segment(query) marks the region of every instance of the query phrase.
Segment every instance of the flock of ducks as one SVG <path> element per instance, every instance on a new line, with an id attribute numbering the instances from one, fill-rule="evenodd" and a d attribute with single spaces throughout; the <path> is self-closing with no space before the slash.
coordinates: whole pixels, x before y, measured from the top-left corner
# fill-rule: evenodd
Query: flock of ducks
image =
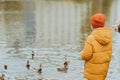
<path id="1" fill-rule="evenodd" d="M 68 68 L 69 60 L 68 62 L 66 56 L 65 58 L 65 62 L 63 63 L 64 67 L 62 68 L 57 68 L 57 71 L 63 72 L 67 72 Z M 38 72 L 36 73 L 40 73 L 41 75 L 42 71 L 42 63 L 41 65 L 40 63 L 39 68 L 32 68 L 34 69 Z M 29 71 L 30 67 L 30 63 L 28 59 L 26 63 L 26 67 Z M 0 80 L 5 80 L 4 77 L 6 76 L 3 74 L 0 75 Z M 35 53 L 33 50 L 31 55 L 32 57 L 32 59 L 34 59 Z M 4 65 L 4 69 L 7 70 L 7 65 Z"/>

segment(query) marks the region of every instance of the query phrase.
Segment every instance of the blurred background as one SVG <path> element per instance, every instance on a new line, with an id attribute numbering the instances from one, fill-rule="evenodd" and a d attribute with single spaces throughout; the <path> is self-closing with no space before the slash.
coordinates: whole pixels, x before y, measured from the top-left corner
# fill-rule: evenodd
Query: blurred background
<path id="1" fill-rule="evenodd" d="M 19 47 L 25 47 L 42 48 L 61 47 L 69 46 L 74 47 L 78 49 L 80 49 L 83 45 L 84 40 L 89 33 L 91 32 L 89 20 L 91 15 L 95 13 L 99 13 L 100 12 L 105 14 L 107 19 L 106 26 L 109 27 L 113 24 L 115 20 L 119 19 L 119 9 L 118 11 L 119 5 L 118 6 L 119 0 L 0 0 L 0 43 L 5 45 L 7 47 L 15 47 L 19 45 Z"/>
<path id="2" fill-rule="evenodd" d="M 49 77 L 51 79 L 42 79 L 45 80 L 85 80 L 82 75 L 83 68 L 84 63 L 83 61 L 78 59 L 79 57 L 79 53 L 83 48 L 85 39 L 91 32 L 91 30 L 89 20 L 92 15 L 96 13 L 101 13 L 105 14 L 106 18 L 106 25 L 104 26 L 112 28 L 112 25 L 118 20 L 120 20 L 120 0 L 0 0 L 0 67 L 0 71 L 5 74 L 7 75 L 5 80 L 20 80 L 20 78 L 24 78 L 21 80 L 37 80 L 35 72 L 31 73 L 32 72 L 27 72 L 23 65 L 25 65 L 25 61 L 30 58 L 31 49 L 35 51 L 37 56 L 35 59 L 30 61 L 33 65 L 34 66 L 38 66 L 39 63 L 44 63 L 44 67 L 46 68 L 43 74 L 42 77 L 47 78 Z M 117 74 L 118 76 L 118 72 L 116 72 L 120 66 L 120 60 L 118 56 L 120 56 L 119 51 L 120 53 L 120 47 L 119 49 L 120 41 L 120 34 L 113 31 L 113 55 L 109 73 L 107 80 L 119 80 Z M 55 72 L 54 71 L 53 67 L 54 68 L 61 66 L 62 61 L 64 61 L 64 56 L 67 56 L 70 61 L 72 61 L 70 68 L 71 68 L 67 75 Z M 8 69 L 10 70 L 6 71 L 1 67 L 5 64 L 8 64 L 9 68 Z M 16 63 L 19 62 L 19 64 Z M 59 76 L 56 75 L 59 74 Z M 20 67 L 15 67 L 18 66 Z"/>

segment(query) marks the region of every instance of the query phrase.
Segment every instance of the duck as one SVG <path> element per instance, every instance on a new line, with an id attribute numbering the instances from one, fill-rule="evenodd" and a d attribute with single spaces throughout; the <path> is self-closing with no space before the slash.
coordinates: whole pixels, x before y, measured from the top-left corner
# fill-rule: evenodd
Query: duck
<path id="1" fill-rule="evenodd" d="M 57 70 L 63 72 L 67 72 L 68 68 L 68 66 L 69 60 L 68 62 L 66 56 L 65 58 L 65 62 L 63 63 L 64 67 L 62 68 L 57 68 Z"/>
<path id="2" fill-rule="evenodd" d="M 62 68 L 57 68 L 57 71 L 63 72 L 67 72 L 68 68 L 67 65 L 63 65 L 65 66 Z"/>
<path id="3" fill-rule="evenodd" d="M 38 80 L 43 80 L 43 78 L 38 78 Z"/>
<path id="4" fill-rule="evenodd" d="M 26 65 L 26 66 L 29 71 L 30 68 L 30 64 L 28 59 Z"/>
<path id="5" fill-rule="evenodd" d="M 40 64 L 39 68 L 32 67 L 33 69 L 37 71 L 37 73 L 42 73 L 42 64 Z"/>
<path id="6" fill-rule="evenodd" d="M 4 77 L 6 75 L 2 74 L 0 77 L 0 80 L 5 80 Z"/>
<path id="7" fill-rule="evenodd" d="M 7 69 L 7 65 L 4 65 L 4 69 L 8 70 Z"/>
<path id="8" fill-rule="evenodd" d="M 32 53 L 32 59 L 34 59 L 35 52 L 33 50 Z"/>
<path id="9" fill-rule="evenodd" d="M 38 73 L 42 73 L 42 67 L 41 69 L 42 65 L 41 63 L 39 67 L 37 70 Z"/>
<path id="10" fill-rule="evenodd" d="M 38 80 L 44 80 L 42 78 L 38 78 Z"/>

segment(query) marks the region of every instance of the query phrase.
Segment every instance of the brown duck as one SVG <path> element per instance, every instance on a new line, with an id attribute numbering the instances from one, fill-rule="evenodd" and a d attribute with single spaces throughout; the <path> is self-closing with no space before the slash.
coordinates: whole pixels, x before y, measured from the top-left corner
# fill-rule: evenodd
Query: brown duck
<path id="1" fill-rule="evenodd" d="M 30 65 L 29 60 L 27 60 L 26 67 L 28 70 L 30 69 Z"/>
<path id="2" fill-rule="evenodd" d="M 36 52 L 32 51 L 32 59 L 34 59 L 35 53 Z"/>
<path id="3" fill-rule="evenodd" d="M 40 64 L 39 68 L 34 68 L 34 67 L 32 68 L 38 72 L 38 73 L 42 73 L 42 64 Z"/>
<path id="4" fill-rule="evenodd" d="M 37 71 L 38 73 L 42 73 L 42 65 L 41 63 Z"/>
<path id="5" fill-rule="evenodd" d="M 65 64 L 64 67 L 65 68 L 57 68 L 58 71 L 63 72 L 67 72 L 68 68 Z"/>
<path id="6" fill-rule="evenodd" d="M 6 75 L 2 74 L 0 77 L 0 80 L 5 80 L 4 77 Z"/>
<path id="7" fill-rule="evenodd" d="M 57 70 L 63 72 L 67 72 L 68 68 L 68 63 L 70 62 L 68 62 L 66 57 L 65 56 L 65 61 L 63 65 L 64 65 L 64 68 L 57 68 Z"/>

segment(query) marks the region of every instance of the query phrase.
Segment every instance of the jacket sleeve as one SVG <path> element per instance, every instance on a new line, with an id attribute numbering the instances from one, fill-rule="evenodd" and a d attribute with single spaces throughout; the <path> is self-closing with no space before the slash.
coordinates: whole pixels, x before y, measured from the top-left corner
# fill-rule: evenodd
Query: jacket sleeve
<path id="1" fill-rule="evenodd" d="M 89 38 L 88 38 L 85 43 L 84 48 L 80 53 L 80 57 L 84 60 L 86 61 L 90 59 L 91 58 L 93 53 L 92 54 L 93 50 L 92 52 L 92 46 L 90 41 Z"/>

